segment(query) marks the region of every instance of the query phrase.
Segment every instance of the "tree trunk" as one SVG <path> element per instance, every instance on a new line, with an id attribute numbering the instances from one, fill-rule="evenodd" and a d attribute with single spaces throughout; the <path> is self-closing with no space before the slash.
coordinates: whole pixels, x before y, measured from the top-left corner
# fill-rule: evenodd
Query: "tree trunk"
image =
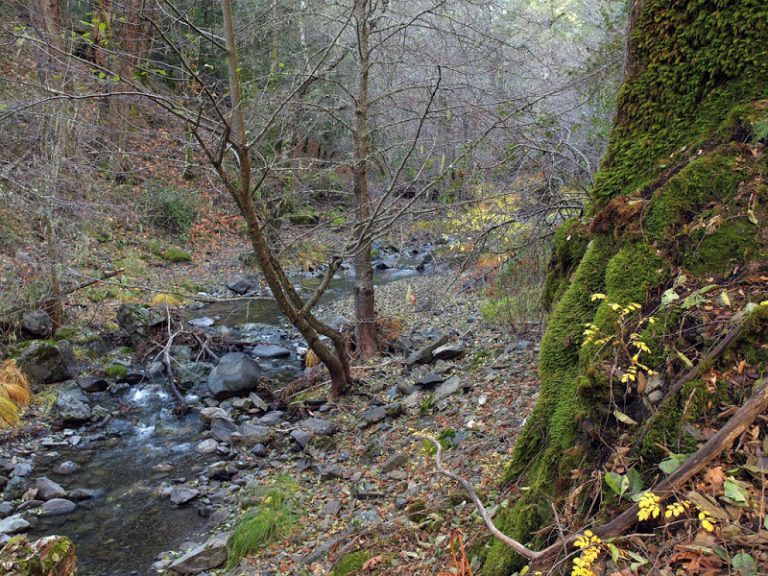
<path id="1" fill-rule="evenodd" d="M 357 77 L 355 146 L 354 183 L 354 194 L 358 224 L 358 228 L 363 236 L 357 239 L 357 248 L 354 258 L 355 281 L 354 290 L 355 330 L 357 351 L 360 357 L 366 358 L 375 354 L 377 350 L 377 337 L 372 263 L 372 241 L 366 230 L 365 223 L 371 218 L 371 203 L 368 185 L 369 137 L 368 118 L 369 108 L 370 37 L 369 0 L 356 0 L 354 9 L 357 31 L 358 68 Z"/>
<path id="2" fill-rule="evenodd" d="M 505 479 L 528 488 L 495 522 L 509 536 L 538 548 L 550 541 L 542 527 L 553 524 L 552 506 L 610 456 L 609 445 L 621 434 L 634 432 L 613 415 L 616 408 L 643 422 L 649 433 L 631 448 L 649 477 L 668 448 L 675 452 L 693 451 L 697 442 L 685 435 L 685 424 L 716 414 L 719 404 L 701 379 L 695 379 L 651 410 L 642 391 L 616 380 L 613 352 L 584 343 L 584 324 L 594 324 L 605 333 L 616 331 L 610 304 L 641 303 L 640 316 L 655 315 L 657 328 L 644 330 L 650 367 L 664 378 L 684 369 L 668 339 L 679 338 L 681 322 L 687 322 L 685 349 L 703 356 L 718 335 L 704 329 L 711 313 L 695 307 L 682 313 L 679 303 L 661 307 L 661 296 L 683 273 L 688 280 L 679 290 L 721 282 L 732 294 L 747 293 L 752 301 L 766 300 L 768 291 L 763 282 L 758 295 L 748 282 L 768 274 L 768 214 L 762 173 L 766 164 L 765 139 L 754 127 L 768 121 L 768 6 L 761 0 L 734 0 L 716 3 L 660 0 L 634 0 L 629 33 L 625 81 L 621 91 L 610 144 L 595 181 L 590 219 L 567 222 L 556 240 L 555 266 L 547 287 L 561 287 L 549 294 L 556 302 L 541 344 L 540 363 L 541 388 L 537 403 L 517 441 Z M 738 357 L 752 358 L 752 370 L 759 375 L 768 369 L 768 355 L 757 352 L 768 328 L 768 313 L 761 311 L 730 351 Z M 506 576 L 525 563 L 504 545 L 495 543 L 488 555 L 483 573 L 487 576 Z M 717 391 L 736 404 L 748 391 L 722 382 Z M 733 308 L 747 306 L 743 299 Z"/>

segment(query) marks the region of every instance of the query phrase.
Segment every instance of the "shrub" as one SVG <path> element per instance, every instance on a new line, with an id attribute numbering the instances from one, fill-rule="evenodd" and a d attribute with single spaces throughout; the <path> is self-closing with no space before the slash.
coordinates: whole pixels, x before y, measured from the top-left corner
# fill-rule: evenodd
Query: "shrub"
<path id="1" fill-rule="evenodd" d="M 0 368 L 0 426 L 12 426 L 17 424 L 20 419 L 20 407 L 27 405 L 30 401 L 31 396 L 30 392 L 29 381 L 23 373 L 18 367 L 15 360 L 6 360 Z"/>
<path id="2" fill-rule="evenodd" d="M 186 236 L 191 228 L 197 215 L 199 201 L 196 195 L 192 192 L 155 183 L 151 183 L 146 186 L 145 197 L 145 208 L 150 224 L 176 235 Z"/>

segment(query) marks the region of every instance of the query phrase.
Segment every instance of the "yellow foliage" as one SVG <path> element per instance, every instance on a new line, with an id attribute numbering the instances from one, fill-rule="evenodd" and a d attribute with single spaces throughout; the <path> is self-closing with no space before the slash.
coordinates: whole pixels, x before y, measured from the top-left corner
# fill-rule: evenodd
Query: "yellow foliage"
<path id="1" fill-rule="evenodd" d="M 6 360 L 0 368 L 0 425 L 12 426 L 18 423 L 20 416 L 19 411 L 19 407 L 29 404 L 31 396 L 29 382 L 14 360 Z"/>
<path id="2" fill-rule="evenodd" d="M 156 295 L 151 299 L 151 303 L 156 306 L 164 306 L 174 307 L 183 305 L 187 302 L 182 298 L 172 294 L 165 293 L 161 293 Z"/>
<path id="3" fill-rule="evenodd" d="M 311 348 L 307 353 L 305 357 L 304 363 L 306 368 L 311 368 L 315 366 L 319 363 L 319 358 Z"/>

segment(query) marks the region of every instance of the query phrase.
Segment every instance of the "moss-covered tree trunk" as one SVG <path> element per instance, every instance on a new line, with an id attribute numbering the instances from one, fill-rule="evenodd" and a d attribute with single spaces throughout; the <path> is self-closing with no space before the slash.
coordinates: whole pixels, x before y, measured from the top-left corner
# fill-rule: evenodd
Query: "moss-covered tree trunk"
<path id="1" fill-rule="evenodd" d="M 633 5 L 628 42 L 627 75 L 621 91 L 609 148 L 596 179 L 589 218 L 566 223 L 558 233 L 552 273 L 545 289 L 553 308 L 540 350 L 541 396 L 517 442 L 513 457 L 505 473 L 505 482 L 521 486 L 520 497 L 496 521 L 505 532 L 535 547 L 548 539 L 542 528 L 553 522 L 552 502 L 558 505 L 577 484 L 587 491 L 591 472 L 609 457 L 611 440 L 623 433 L 636 436 L 631 455 L 649 472 L 663 456 L 662 446 L 685 451 L 685 423 L 718 405 L 717 394 L 729 392 L 698 378 L 658 406 L 648 401 L 645 380 L 622 382 L 622 358 L 609 346 L 584 345 L 585 324 L 592 324 L 605 333 L 616 332 L 617 318 L 611 304 L 639 303 L 643 308 L 629 318 L 655 316 L 657 321 L 640 335 L 651 349 L 642 356 L 664 393 L 684 367 L 677 350 L 685 349 L 692 359 L 709 347 L 717 334 L 706 328 L 719 311 L 681 306 L 685 294 L 705 285 L 739 299 L 723 303 L 724 315 L 767 297 L 764 278 L 768 272 L 768 193 L 765 182 L 768 165 L 768 7 L 764 0 L 636 0 Z M 753 371 L 764 375 L 768 362 L 765 350 L 753 344 L 766 334 L 766 320 L 759 319 L 729 353 L 747 358 Z M 510 575 L 523 561 L 497 542 L 486 557 L 485 576 Z M 636 427 L 618 421 L 616 408 L 640 422 Z M 662 295 L 672 289 L 682 300 L 662 306 Z"/>

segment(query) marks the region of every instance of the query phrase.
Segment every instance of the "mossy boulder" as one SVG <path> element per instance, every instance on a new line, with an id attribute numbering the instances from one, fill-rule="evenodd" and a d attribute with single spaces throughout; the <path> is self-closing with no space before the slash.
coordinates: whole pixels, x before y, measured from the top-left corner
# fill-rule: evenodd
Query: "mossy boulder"
<path id="1" fill-rule="evenodd" d="M 59 382 L 75 377 L 77 373 L 77 366 L 71 344 L 66 339 L 58 342 L 50 341 L 34 341 L 22 352 L 17 361 L 18 365 L 33 382 L 40 384 L 47 384 Z"/>
<path id="2" fill-rule="evenodd" d="M 30 542 L 26 536 L 17 536 L 8 541 L 0 551 L 0 566 L 3 570 L 3 574 L 9 576 L 75 576 L 77 569 L 77 563 L 74 544 L 68 539 L 60 536 L 49 536 Z"/>

